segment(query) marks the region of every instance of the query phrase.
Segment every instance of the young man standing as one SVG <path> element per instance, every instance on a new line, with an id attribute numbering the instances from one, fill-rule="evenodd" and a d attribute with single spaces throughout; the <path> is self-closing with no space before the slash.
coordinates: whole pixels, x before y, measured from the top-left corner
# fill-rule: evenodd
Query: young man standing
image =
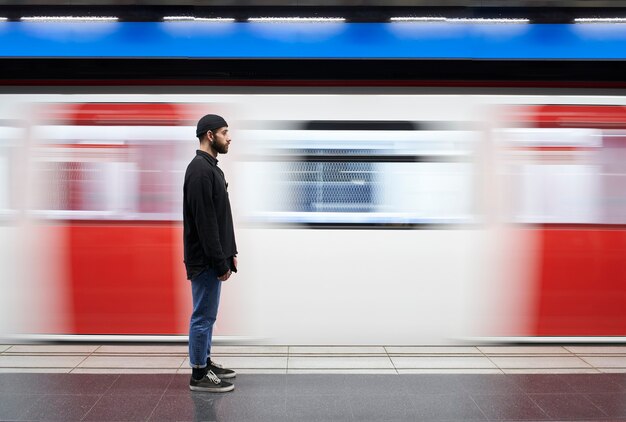
<path id="1" fill-rule="evenodd" d="M 221 283 L 229 279 L 232 273 L 237 271 L 236 247 L 231 209 L 227 189 L 228 185 L 218 163 L 217 156 L 228 152 L 231 140 L 227 123 L 223 118 L 217 115 L 210 114 L 203 117 L 198 121 L 196 135 L 200 142 L 200 148 L 196 151 L 196 155 L 187 167 L 183 186 L 184 258 L 188 279 L 191 280 L 193 303 L 193 311 L 191 316 L 189 338 L 189 354 L 192 371 L 190 389 L 196 391 L 225 392 L 234 390 L 234 384 L 222 380 L 236 377 L 235 371 L 222 367 L 211 360 L 211 349 L 212 331 L 217 315 L 220 296 Z"/>

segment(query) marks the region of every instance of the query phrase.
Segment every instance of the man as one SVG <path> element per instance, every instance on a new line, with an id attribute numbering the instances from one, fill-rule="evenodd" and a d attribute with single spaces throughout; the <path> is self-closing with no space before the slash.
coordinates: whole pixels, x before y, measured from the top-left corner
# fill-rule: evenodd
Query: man
<path id="1" fill-rule="evenodd" d="M 222 172 L 218 167 L 217 154 L 226 154 L 231 141 L 226 121 L 218 115 L 208 114 L 198 121 L 196 133 L 201 146 L 187 168 L 183 185 L 184 257 L 187 274 L 192 286 L 193 310 L 190 323 L 189 342 L 189 354 L 192 371 L 190 389 L 196 391 L 225 392 L 234 390 L 234 384 L 222 380 L 236 377 L 235 371 L 223 368 L 211 360 L 212 329 L 216 319 L 220 297 L 221 283 L 229 279 L 232 273 L 237 271 L 236 247 L 231 209 L 227 189 L 228 185 Z"/>

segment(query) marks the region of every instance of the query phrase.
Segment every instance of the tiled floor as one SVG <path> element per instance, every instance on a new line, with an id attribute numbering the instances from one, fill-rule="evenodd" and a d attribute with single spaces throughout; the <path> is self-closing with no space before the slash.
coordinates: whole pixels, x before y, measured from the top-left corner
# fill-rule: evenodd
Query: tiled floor
<path id="1" fill-rule="evenodd" d="M 455 347 L 377 346 L 354 347 L 336 346 L 215 346 L 213 350 L 214 359 L 243 373 L 274 373 L 279 374 L 332 373 L 410 374 L 429 373 L 464 373 L 495 374 L 544 373 L 626 373 L 626 346 L 459 346 Z M 96 345 L 60 344 L 24 345 L 0 345 L 0 372 L 117 373 L 189 373 L 187 346 L 183 344 L 145 345 Z"/>
<path id="2" fill-rule="evenodd" d="M 297 375 L 293 374 L 240 374 L 234 381 L 236 388 L 234 392 L 222 394 L 197 393 L 188 391 L 188 375 L 177 374 L 42 374 L 0 373 L 0 420 L 39 421 L 343 421 L 453 421 L 520 420 L 547 421 L 594 420 L 611 421 L 626 420 L 626 374 L 523 374 L 517 375 L 495 374 L 422 374 L 418 375 L 328 374 Z"/>
<path id="3" fill-rule="evenodd" d="M 498 346 L 420 347 L 378 346 L 356 347 L 333 346 L 321 347 L 289 346 L 214 346 L 213 359 L 238 370 L 234 392 L 223 394 L 191 393 L 188 388 L 189 372 L 186 345 L 101 345 L 61 344 L 25 345 L 0 345 L 0 420 L 71 421 L 384 421 L 582 420 L 626 421 L 626 346 Z"/>

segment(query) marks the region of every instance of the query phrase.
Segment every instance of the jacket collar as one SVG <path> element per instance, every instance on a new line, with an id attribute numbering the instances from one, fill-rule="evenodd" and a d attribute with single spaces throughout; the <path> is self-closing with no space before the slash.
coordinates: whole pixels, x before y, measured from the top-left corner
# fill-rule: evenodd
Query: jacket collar
<path id="1" fill-rule="evenodd" d="M 197 156 L 200 156 L 204 158 L 211 164 L 215 166 L 217 165 L 218 161 L 217 159 L 206 152 L 198 149 L 197 151 L 196 149 Z"/>

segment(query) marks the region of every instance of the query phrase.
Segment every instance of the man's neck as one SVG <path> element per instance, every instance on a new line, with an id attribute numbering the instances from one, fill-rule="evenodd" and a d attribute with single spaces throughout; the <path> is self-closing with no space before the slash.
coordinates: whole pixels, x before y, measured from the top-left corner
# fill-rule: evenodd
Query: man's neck
<path id="1" fill-rule="evenodd" d="M 201 143 L 199 148 L 200 150 L 205 152 L 212 156 L 212 157 L 217 158 L 218 153 L 212 148 L 211 148 L 210 144 L 206 143 Z"/>

